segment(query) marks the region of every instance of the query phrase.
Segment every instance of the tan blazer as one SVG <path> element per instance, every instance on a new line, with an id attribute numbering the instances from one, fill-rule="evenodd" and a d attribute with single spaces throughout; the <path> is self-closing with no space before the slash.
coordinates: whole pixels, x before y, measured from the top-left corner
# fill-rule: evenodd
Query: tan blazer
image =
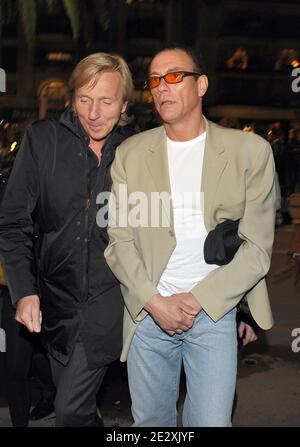
<path id="1" fill-rule="evenodd" d="M 204 220 L 208 232 L 225 219 L 240 220 L 239 235 L 245 240 L 231 262 L 212 271 L 191 290 L 207 314 L 216 322 L 240 302 L 246 292 L 251 313 L 260 327 L 268 329 L 274 325 L 264 277 L 269 270 L 274 233 L 275 205 L 274 166 L 272 151 L 268 142 L 255 134 L 224 128 L 205 119 L 207 133 L 203 164 L 201 189 L 204 194 Z M 143 308 L 149 299 L 158 292 L 156 287 L 172 253 L 176 245 L 176 241 L 172 226 L 172 212 L 167 227 L 130 227 L 110 226 L 109 231 L 110 242 L 105 252 L 105 256 L 110 267 L 120 282 L 126 306 L 124 320 L 124 342 L 121 360 L 125 362 L 132 338 L 138 324 L 147 314 Z M 134 136 L 123 142 L 117 150 L 111 173 L 113 181 L 113 192 L 116 197 L 117 207 L 122 208 L 124 200 L 119 201 L 118 192 L 118 184 L 127 184 L 128 192 L 141 191 L 149 198 L 152 191 L 170 192 L 168 169 L 166 137 L 163 126 Z M 166 214 L 162 205 L 161 212 Z M 134 206 L 129 204 L 129 211 Z"/>

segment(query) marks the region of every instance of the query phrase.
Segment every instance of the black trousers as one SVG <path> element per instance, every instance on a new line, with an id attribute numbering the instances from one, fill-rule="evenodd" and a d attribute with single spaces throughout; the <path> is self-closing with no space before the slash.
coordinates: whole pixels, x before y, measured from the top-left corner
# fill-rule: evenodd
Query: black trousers
<path id="1" fill-rule="evenodd" d="M 40 388 L 44 396 L 49 398 L 55 394 L 55 387 L 52 379 L 49 361 L 40 343 L 40 336 L 37 334 L 31 334 L 26 327 L 19 323 L 15 319 L 15 309 L 12 304 L 7 286 L 1 286 L 1 294 L 3 299 L 2 316 L 2 323 L 1 327 L 5 330 L 6 336 L 5 370 L 6 374 L 6 393 L 12 424 L 17 427 L 23 427 L 28 425 L 31 400 L 31 394 L 30 373 L 33 372 L 34 376 L 38 378 Z"/>
<path id="2" fill-rule="evenodd" d="M 96 396 L 98 392 L 105 374 L 108 368 L 105 367 L 89 370 L 86 355 L 82 342 L 78 339 L 68 364 L 65 366 L 49 355 L 53 378 L 56 388 L 55 408 L 56 418 L 56 427 L 80 427 L 97 426 L 97 413 Z"/>

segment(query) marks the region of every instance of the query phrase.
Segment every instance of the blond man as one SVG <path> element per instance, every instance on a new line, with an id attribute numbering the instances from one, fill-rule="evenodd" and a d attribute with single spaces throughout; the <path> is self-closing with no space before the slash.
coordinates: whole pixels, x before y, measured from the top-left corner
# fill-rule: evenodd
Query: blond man
<path id="1" fill-rule="evenodd" d="M 99 206 L 96 199 L 100 193 L 110 190 L 111 184 L 109 170 L 114 157 L 115 149 L 128 135 L 125 128 L 118 125 L 131 96 L 133 85 L 129 68 L 121 56 L 97 53 L 88 56 L 77 64 L 70 78 L 71 105 L 61 116 L 59 121 L 46 119 L 35 123 L 27 129 L 10 178 L 2 204 L 0 218 L 0 249 L 12 298 L 16 307 L 16 319 L 27 327 L 30 332 L 40 332 L 42 327 L 45 344 L 49 354 L 53 376 L 57 389 L 55 408 L 57 426 L 97 426 L 96 405 L 96 396 L 109 363 L 119 357 L 121 346 L 123 304 L 118 282 L 107 265 L 103 253 L 108 241 L 106 230 L 96 225 L 96 216 Z M 38 225 L 39 243 L 38 254 L 39 264 L 37 269 L 34 253 L 33 228 Z"/>

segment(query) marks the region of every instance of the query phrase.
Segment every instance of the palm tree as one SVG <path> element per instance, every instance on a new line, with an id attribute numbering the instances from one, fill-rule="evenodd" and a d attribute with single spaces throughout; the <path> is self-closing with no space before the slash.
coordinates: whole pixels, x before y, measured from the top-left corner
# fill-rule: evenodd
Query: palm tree
<path id="1" fill-rule="evenodd" d="M 93 24 L 97 23 L 103 30 L 107 30 L 110 26 L 109 5 L 108 0 L 0 0 L 0 35 L 1 37 L 3 27 L 12 23 L 19 18 L 28 47 L 33 47 L 36 36 L 36 25 L 39 12 L 53 14 L 63 7 L 68 18 L 69 18 L 73 37 L 77 42 L 82 35 L 85 45 L 89 45 L 92 39 L 92 34 Z"/>

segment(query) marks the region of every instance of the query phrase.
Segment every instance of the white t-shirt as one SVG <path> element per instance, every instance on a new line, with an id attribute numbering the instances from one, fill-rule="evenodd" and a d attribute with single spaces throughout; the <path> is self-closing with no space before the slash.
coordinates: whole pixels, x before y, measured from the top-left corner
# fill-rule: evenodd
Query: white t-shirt
<path id="1" fill-rule="evenodd" d="M 204 241 L 207 235 L 203 217 L 203 198 L 201 192 L 201 185 L 203 161 L 206 132 L 192 140 L 181 142 L 171 140 L 167 138 L 168 159 L 174 218 L 174 228 L 176 240 L 176 246 L 162 275 L 157 287 L 160 294 L 164 296 L 182 292 L 188 292 L 202 279 L 211 271 L 218 267 L 217 265 L 207 265 L 204 259 L 203 252 Z"/>

